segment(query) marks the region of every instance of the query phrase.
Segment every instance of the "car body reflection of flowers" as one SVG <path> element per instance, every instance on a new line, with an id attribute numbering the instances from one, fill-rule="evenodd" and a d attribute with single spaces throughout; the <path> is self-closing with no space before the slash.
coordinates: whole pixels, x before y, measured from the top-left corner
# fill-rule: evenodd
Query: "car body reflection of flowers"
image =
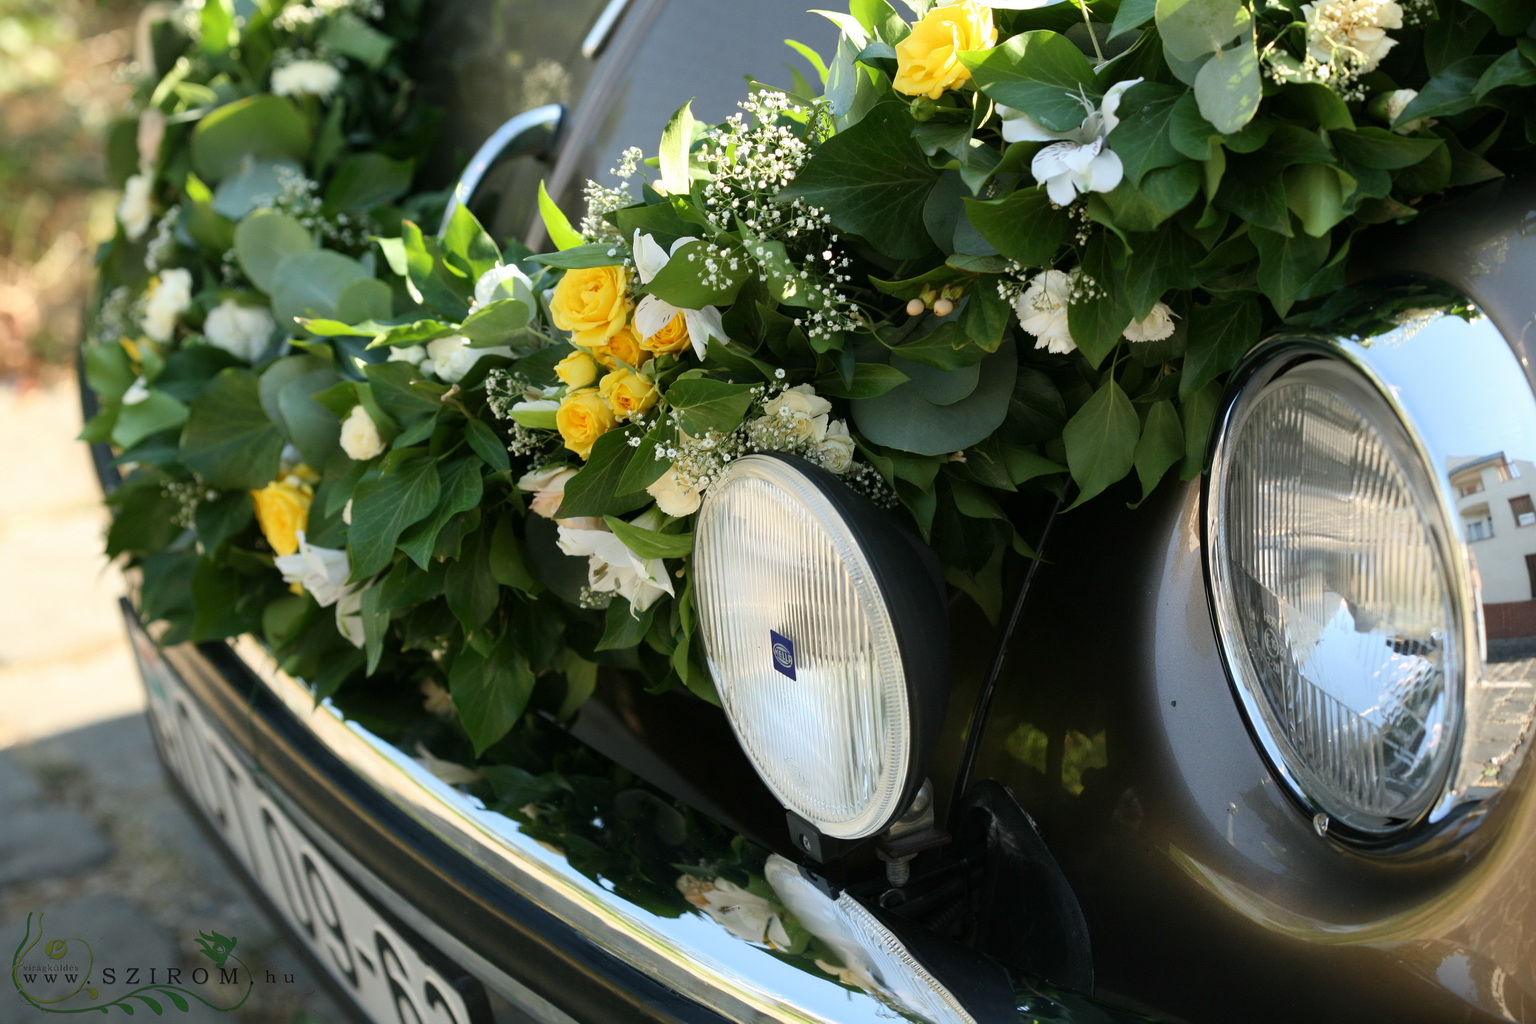
<path id="1" fill-rule="evenodd" d="M 784 922 L 785 912 L 772 901 L 722 877 L 706 878 L 684 873 L 677 880 L 677 888 L 689 903 L 723 926 L 733 935 L 746 941 L 786 951 L 794 945 Z"/>

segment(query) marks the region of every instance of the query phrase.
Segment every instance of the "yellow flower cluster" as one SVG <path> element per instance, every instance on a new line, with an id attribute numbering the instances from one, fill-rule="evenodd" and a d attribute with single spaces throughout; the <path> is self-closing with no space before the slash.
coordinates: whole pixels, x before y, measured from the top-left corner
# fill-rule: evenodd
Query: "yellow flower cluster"
<path id="1" fill-rule="evenodd" d="M 997 33 L 990 8 L 972 0 L 960 0 L 946 5 L 934 7 L 912 27 L 910 34 L 896 45 L 897 72 L 892 84 L 895 91 L 909 96 L 924 96 L 937 101 L 946 90 L 955 88 L 970 80 L 971 72 L 959 59 L 960 53 L 993 48 L 997 43 Z"/>
<path id="2" fill-rule="evenodd" d="M 637 369 L 655 355 L 680 351 L 691 345 L 682 314 L 650 338 L 638 339 L 632 328 L 628 273 L 622 265 L 569 270 L 557 285 L 550 302 L 551 319 L 557 328 L 568 331 L 577 349 L 555 366 L 555 371 L 568 390 L 556 413 L 556 426 L 567 448 L 586 460 L 598 437 L 621 422 L 648 411 L 660 397 L 653 380 Z"/>

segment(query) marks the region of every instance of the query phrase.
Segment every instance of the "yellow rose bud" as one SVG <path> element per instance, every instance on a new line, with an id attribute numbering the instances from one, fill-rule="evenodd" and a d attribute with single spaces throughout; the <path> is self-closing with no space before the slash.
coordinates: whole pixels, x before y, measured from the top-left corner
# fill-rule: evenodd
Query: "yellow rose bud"
<path id="1" fill-rule="evenodd" d="M 991 48 L 997 44 L 997 34 L 990 9 L 973 0 L 960 0 L 956 3 L 934 8 L 912 27 L 910 34 L 895 46 L 897 57 L 897 72 L 892 84 L 896 92 L 938 100 L 946 90 L 956 87 L 971 79 L 970 71 L 959 59 L 960 53 Z"/>
<path id="2" fill-rule="evenodd" d="M 638 367 L 645 360 L 645 354 L 630 327 L 625 327 L 616 333 L 603 344 L 592 349 L 593 355 L 601 364 L 609 369 L 614 369 L 622 362 L 629 365 Z"/>
<path id="3" fill-rule="evenodd" d="M 683 313 L 679 312 L 669 323 L 656 333 L 640 341 L 640 347 L 653 354 L 676 354 L 690 347 L 691 340 L 687 330 L 686 321 Z"/>
<path id="4" fill-rule="evenodd" d="M 660 396 L 652 379 L 645 375 L 621 367 L 605 375 L 599 385 L 599 393 L 619 419 L 630 419 L 647 411 L 656 404 Z"/>
<path id="5" fill-rule="evenodd" d="M 628 323 L 631 306 L 627 295 L 628 275 L 623 266 L 602 267 L 569 270 L 555 287 L 550 304 L 551 318 L 556 327 L 571 332 L 573 343 L 590 348 L 601 345 Z"/>
<path id="6" fill-rule="evenodd" d="M 267 541 L 275 553 L 280 556 L 292 555 L 298 551 L 298 532 L 307 528 L 308 513 L 313 499 L 313 487 L 290 474 L 258 490 L 252 491 L 256 519 Z"/>
<path id="7" fill-rule="evenodd" d="M 587 388 L 570 393 L 562 402 L 556 412 L 556 425 L 566 447 L 584 460 L 588 457 L 597 439 L 617 423 L 614 413 L 595 388 Z"/>
<path id="8" fill-rule="evenodd" d="M 577 389 L 588 387 L 597 379 L 599 367 L 592 355 L 585 351 L 574 351 L 555 365 L 555 373 L 568 388 Z"/>

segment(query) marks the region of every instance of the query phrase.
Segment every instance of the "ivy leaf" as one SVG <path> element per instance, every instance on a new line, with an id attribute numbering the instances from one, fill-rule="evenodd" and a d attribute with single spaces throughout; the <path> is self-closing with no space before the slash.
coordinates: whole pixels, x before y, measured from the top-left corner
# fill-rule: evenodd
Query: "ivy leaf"
<path id="1" fill-rule="evenodd" d="M 330 210 L 364 212 L 403 196 L 409 191 L 415 167 L 413 160 L 397 160 L 378 152 L 364 152 L 348 156 L 339 163 L 326 190 L 325 201 Z"/>
<path id="2" fill-rule="evenodd" d="M 1285 316 L 1307 282 L 1327 261 L 1330 251 L 1330 239 L 1326 237 L 1317 238 L 1302 234 L 1288 237 L 1254 226 L 1249 233 L 1259 254 L 1258 285 L 1281 316 Z"/>
<path id="3" fill-rule="evenodd" d="M 519 299 L 508 298 L 492 302 L 475 310 L 458 329 L 458 333 L 468 338 L 474 346 L 491 346 L 507 343 L 510 337 L 523 329 L 529 322 L 530 314 L 527 304 Z"/>
<path id="4" fill-rule="evenodd" d="M 1382 128 L 1372 126 L 1349 131 L 1338 131 L 1331 134 L 1330 139 L 1341 155 L 1366 167 L 1387 170 L 1397 170 L 1420 162 L 1445 143 L 1441 139 L 1403 136 Z"/>
<path id="5" fill-rule="evenodd" d="M 130 449 L 141 441 L 161 431 L 182 426 L 188 419 L 188 407 L 181 402 L 157 388 L 140 402 L 122 407 L 111 432 L 112 443 L 123 450 Z"/>
<path id="6" fill-rule="evenodd" d="M 1066 424 L 1063 433 L 1069 469 L 1079 488 L 1078 497 L 1071 507 L 1075 508 L 1124 477 L 1132 469 L 1140 426 L 1134 407 L 1120 386 L 1111 378 L 1105 382 Z"/>
<path id="7" fill-rule="evenodd" d="M 485 530 L 476 530 L 467 536 L 461 557 L 451 562 L 445 581 L 445 596 L 452 611 L 468 636 L 479 630 L 495 612 L 499 599 L 498 584 L 485 570 L 490 538 Z"/>
<path id="8" fill-rule="evenodd" d="M 1043 189 L 1025 187 L 1000 200 L 965 199 L 964 204 L 967 217 L 984 238 L 1003 255 L 1027 267 L 1042 266 L 1055 255 L 1069 231 L 1070 222 L 1066 211 L 1053 207 Z"/>
<path id="9" fill-rule="evenodd" d="M 541 254 L 531 257 L 534 262 L 561 269 L 583 269 L 612 266 L 621 261 L 618 251 L 612 244 L 585 243 L 575 245 L 553 254 Z"/>
<path id="10" fill-rule="evenodd" d="M 1168 469 L 1182 460 L 1185 450 L 1183 432 L 1177 412 L 1172 402 L 1165 400 L 1154 403 L 1148 411 L 1147 419 L 1134 451 L 1134 463 L 1143 491 L 1139 504 L 1147 498 Z"/>
<path id="11" fill-rule="evenodd" d="M 311 132 L 308 120 L 289 99 L 261 92 L 221 106 L 200 120 L 192 133 L 191 154 L 194 170 L 203 181 L 214 183 L 240 169 L 247 158 L 304 161 L 311 151 Z"/>
<path id="12" fill-rule="evenodd" d="M 493 531 L 487 565 L 492 578 L 500 585 L 513 588 L 531 596 L 543 590 L 543 585 L 529 567 L 515 530 L 516 516 L 509 514 L 500 517 Z"/>
<path id="13" fill-rule="evenodd" d="M 448 465 L 441 473 L 439 498 L 431 514 L 402 533 L 398 545 L 422 570 L 427 568 L 439 533 L 452 517 L 477 507 L 483 495 L 483 479 L 479 461 L 475 459 L 460 459 Z"/>
<path id="14" fill-rule="evenodd" d="M 1536 18 L 1536 5 L 1527 0 L 1465 0 L 1466 4 L 1481 11 L 1493 20 L 1496 30 L 1503 36 L 1517 36 L 1525 33 Z"/>
<path id="15" fill-rule="evenodd" d="M 429 515 L 437 504 L 441 486 L 435 460 L 427 455 L 405 458 L 391 470 L 377 477 L 363 480 L 354 491 L 352 523 L 348 534 L 353 580 L 362 580 L 376 574 L 388 565 L 402 531 Z"/>
<path id="16" fill-rule="evenodd" d="M 437 240 L 424 235 L 419 226 L 410 221 L 403 221 L 402 236 L 409 283 L 427 307 L 448 321 L 462 322 L 468 314 L 468 302 L 473 285 L 466 276 L 450 267 Z"/>
<path id="17" fill-rule="evenodd" d="M 1200 475 L 1203 470 L 1207 445 L 1221 396 L 1221 388 L 1214 383 L 1209 383 L 1183 401 L 1181 409 L 1185 441 L 1185 456 L 1180 468 L 1180 478 L 1188 480 Z"/>
<path id="18" fill-rule="evenodd" d="M 420 417 L 435 415 L 442 409 L 441 403 L 425 390 L 429 385 L 419 381 L 420 370 L 399 360 L 368 365 L 363 371 L 369 383 L 372 397 L 387 416 L 402 426 L 408 425 Z"/>
<path id="19" fill-rule="evenodd" d="M 641 441 L 618 483 L 617 488 L 618 493 L 631 493 L 642 491 L 664 474 L 671 464 L 670 460 L 658 456 L 657 452 L 673 446 L 676 442 L 676 426 L 667 416 L 659 417 Z"/>
<path id="20" fill-rule="evenodd" d="M 970 71 L 977 87 L 995 101 L 1023 111 L 1046 128 L 1057 131 L 1068 131 L 1080 127 L 1087 113 L 1081 96 L 1093 96 L 1094 75 L 1092 67 L 1082 52 L 1066 37 L 1050 31 L 1038 30 L 1018 34 L 994 49 L 959 53 L 960 59 Z"/>
<path id="21" fill-rule="evenodd" d="M 861 236 L 877 249 L 896 259 L 920 257 L 932 249 L 922 217 L 928 193 L 940 176 L 911 137 L 912 119 L 903 102 L 882 102 L 873 107 L 858 124 L 836 134 L 821 145 L 793 182 L 778 195 L 779 202 L 799 198 L 831 212 L 837 228 Z"/>
<path id="22" fill-rule="evenodd" d="M 1138 185 L 1148 171 L 1182 162 L 1185 157 L 1173 141 L 1171 123 L 1178 104 L 1190 92 L 1178 86 L 1152 82 L 1141 82 L 1124 92 L 1119 109 L 1120 122 L 1107 137 L 1107 144 L 1120 157 L 1128 179 Z"/>
<path id="23" fill-rule="evenodd" d="M 442 235 L 442 246 L 445 260 L 452 266 L 466 275 L 470 281 L 477 282 L 480 277 L 498 265 L 501 255 L 499 248 L 472 212 L 462 204 L 456 204 Z"/>
<path id="24" fill-rule="evenodd" d="M 1262 312 L 1257 299 L 1251 295 L 1240 295 L 1193 308 L 1189 313 L 1188 340 L 1180 381 L 1180 399 L 1185 402 L 1197 391 L 1220 375 L 1235 367 L 1244 353 L 1258 341 L 1262 322 Z"/>
<path id="25" fill-rule="evenodd" d="M 1098 367 L 1120 342 L 1125 329 L 1133 318 L 1134 312 L 1129 290 L 1125 285 L 1125 269 L 1118 264 L 1114 247 L 1121 243 L 1102 232 L 1091 241 L 1082 261 L 1083 272 L 1097 283 L 1092 297 L 1071 303 L 1068 308 L 1069 330 L 1079 349 L 1094 367 Z"/>
<path id="26" fill-rule="evenodd" d="M 507 636 L 492 649 L 490 657 L 484 657 L 470 647 L 462 648 L 454 660 L 449 675 L 450 695 L 478 756 L 508 733 L 526 708 L 535 680 L 531 669 Z"/>
<path id="27" fill-rule="evenodd" d="M 1112 40 L 1122 34 L 1139 28 L 1154 18 L 1157 0 L 1123 0 L 1115 16 L 1108 39 Z"/>
<path id="28" fill-rule="evenodd" d="M 594 445 L 585 466 L 568 481 L 557 516 L 563 518 L 620 514 L 642 506 L 652 499 L 645 491 L 627 492 L 621 490 L 620 483 L 636 450 L 629 445 L 629 431 L 615 429 L 604 433 Z"/>
<path id="29" fill-rule="evenodd" d="M 694 537 L 692 533 L 676 534 L 667 534 L 637 526 L 613 516 L 604 516 L 605 521 L 610 529 L 625 545 L 629 550 L 642 559 L 661 559 L 685 557 L 692 553 Z"/>
<path id="30" fill-rule="evenodd" d="M 727 432 L 740 425 L 752 400 L 751 386 L 712 380 L 705 378 L 689 378 L 675 382 L 666 393 L 666 401 L 671 408 L 680 414 L 679 426 L 689 434 L 700 435 L 712 429 Z"/>
<path id="31" fill-rule="evenodd" d="M 227 490 L 252 490 L 264 487 L 277 476 L 284 440 L 277 427 L 267 417 L 260 400 L 260 387 L 256 376 L 247 370 L 229 368 L 220 372 L 191 406 L 188 421 L 180 438 L 181 460 L 186 466 L 201 475 L 211 487 Z"/>
<path id="32" fill-rule="evenodd" d="M 470 446 L 486 465 L 496 472 L 510 472 L 511 468 L 509 452 L 505 444 L 484 421 L 472 419 L 466 422 L 465 433 Z"/>
<path id="33" fill-rule="evenodd" d="M 1483 75 L 1494 62 L 1494 58 L 1487 55 L 1473 55 L 1461 58 L 1438 72 L 1419 90 L 1419 94 L 1399 115 L 1398 122 L 1406 123 L 1421 118 L 1439 118 L 1450 117 L 1472 108 L 1478 101 L 1477 87 Z"/>
<path id="34" fill-rule="evenodd" d="M 1304 164 L 1286 169 L 1283 176 L 1288 207 L 1297 217 L 1305 234 L 1315 237 L 1325 236 L 1347 216 L 1346 199 L 1355 192 L 1356 180 L 1334 166 L 1323 164 Z"/>
<path id="35" fill-rule="evenodd" d="M 693 241 L 682 245 L 646 287 L 648 292 L 682 309 L 701 309 L 708 305 L 725 306 L 733 302 L 742 284 L 751 276 L 750 264 L 739 251 L 733 251 L 730 256 L 720 256 L 717 245 L 703 241 Z M 739 269 L 733 272 L 729 266 L 733 260 Z"/>

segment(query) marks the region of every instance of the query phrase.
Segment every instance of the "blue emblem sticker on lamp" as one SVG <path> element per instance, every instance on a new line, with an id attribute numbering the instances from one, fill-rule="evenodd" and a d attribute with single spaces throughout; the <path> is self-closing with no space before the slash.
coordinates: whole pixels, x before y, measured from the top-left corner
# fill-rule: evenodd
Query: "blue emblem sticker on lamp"
<path id="1" fill-rule="evenodd" d="M 792 680 L 797 680 L 794 647 L 793 641 L 774 630 L 770 630 L 770 635 L 774 668 L 780 673 Z"/>

